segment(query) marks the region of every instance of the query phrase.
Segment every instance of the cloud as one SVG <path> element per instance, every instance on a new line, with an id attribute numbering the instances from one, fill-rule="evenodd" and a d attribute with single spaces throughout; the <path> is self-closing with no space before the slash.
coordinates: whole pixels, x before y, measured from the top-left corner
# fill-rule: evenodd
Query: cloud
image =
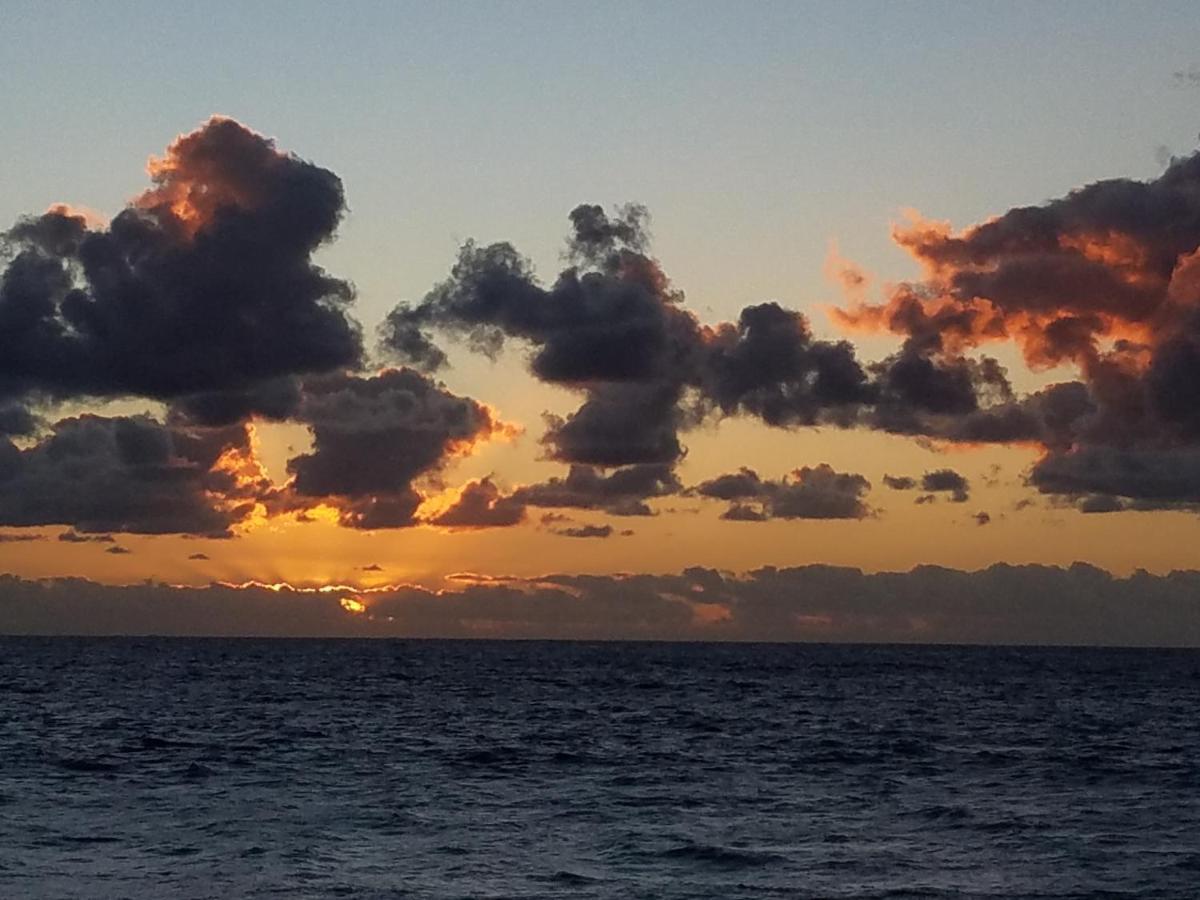
<path id="1" fill-rule="evenodd" d="M 862 475 L 835 472 L 827 463 L 813 467 L 803 467 L 776 481 L 764 480 L 753 470 L 747 468 L 700 483 L 694 490 L 698 495 L 731 502 L 722 518 L 734 521 L 766 521 L 772 519 L 862 519 L 872 514 L 864 499 L 871 485 Z"/>
<path id="2" fill-rule="evenodd" d="M 360 331 L 344 310 L 354 295 L 351 286 L 312 263 L 312 252 L 331 239 L 345 208 L 342 186 L 335 174 L 277 149 L 273 142 L 230 119 L 217 117 L 173 142 L 164 156 L 149 162 L 152 185 L 104 227 L 62 206 L 20 221 L 4 235 L 2 249 L 9 261 L 0 280 L 0 395 L 54 399 L 133 396 L 172 401 L 182 411 L 207 424 L 229 424 L 253 412 L 276 418 L 285 415 L 296 400 L 293 377 L 358 365 L 361 359 Z"/>
<path id="3" fill-rule="evenodd" d="M 366 377 L 349 373 L 363 364 L 360 329 L 347 313 L 354 289 L 313 263 L 312 254 L 332 239 L 345 208 L 341 182 L 332 172 L 277 149 L 273 142 L 230 119 L 217 117 L 173 142 L 164 155 L 149 162 L 152 185 L 107 224 L 62 205 L 19 221 L 0 240 L 0 434 L 33 438 L 19 446 L 0 442 L 0 524 L 68 524 L 78 533 L 105 531 L 228 536 L 261 502 L 269 512 L 295 512 L 321 502 L 339 509 L 343 526 L 367 528 L 411 526 L 424 497 L 413 481 L 439 472 L 450 459 L 504 428 L 481 403 L 454 395 L 418 372 L 390 370 Z M 314 448 L 288 461 L 289 483 L 270 486 L 250 444 L 246 422 L 253 417 L 300 422 L 312 431 Z M 145 417 L 81 416 L 47 425 L 32 410 L 98 398 L 142 397 L 167 404 L 165 424 Z"/>
<path id="4" fill-rule="evenodd" d="M 115 543 L 115 538 L 109 534 L 82 534 L 70 529 L 59 534 L 58 540 L 62 542 L 75 543 L 86 543 L 90 542 L 109 543 Z"/>
<path id="5" fill-rule="evenodd" d="M 682 487 L 671 466 L 662 464 L 640 464 L 614 469 L 607 474 L 591 466 L 572 465 L 565 477 L 553 477 L 544 482 L 523 486 L 513 491 L 513 499 L 528 506 L 547 508 L 572 508 L 604 511 L 617 516 L 646 516 L 654 514 L 645 500 L 677 493 Z"/>
<path id="6" fill-rule="evenodd" d="M 286 467 L 292 478 L 284 494 L 276 498 L 275 506 L 302 505 L 307 501 L 323 501 L 339 508 L 343 526 L 368 529 L 404 527 L 418 524 L 417 510 L 424 499 L 412 482 L 441 470 L 452 458 L 469 452 L 477 444 L 506 430 L 487 407 L 471 399 L 455 395 L 430 378 L 412 369 L 389 369 L 369 377 L 340 374 L 319 376 L 305 380 L 300 408 L 292 418 L 307 425 L 313 437 L 312 451 L 289 459 Z"/>
<path id="7" fill-rule="evenodd" d="M 992 520 L 990 514 L 985 511 L 978 512 L 972 517 L 978 526 L 984 526 L 990 524 Z"/>
<path id="8" fill-rule="evenodd" d="M 0 437 L 11 436 L 24 436 L 32 434 L 37 430 L 39 423 L 38 417 L 34 414 L 19 401 L 0 401 Z"/>
<path id="9" fill-rule="evenodd" d="M 40 534 L 19 533 L 0 533 L 0 544 L 11 543 L 20 543 L 40 541 L 45 540 L 45 536 Z"/>
<path id="10" fill-rule="evenodd" d="M 426 374 L 446 364 L 443 336 L 491 356 L 514 344 L 526 352 L 533 375 L 578 395 L 574 411 L 545 419 L 544 453 L 570 467 L 565 475 L 503 495 L 489 482 L 463 488 L 462 507 L 436 513 L 446 528 L 516 523 L 522 506 L 592 509 L 623 515 L 649 515 L 649 500 L 680 491 L 674 470 L 686 455 L 686 433 L 725 416 L 749 416 L 773 427 L 867 428 L 939 442 L 1024 444 L 1041 450 L 1028 481 L 1042 493 L 1092 512 L 1197 507 L 1194 459 L 1200 445 L 1200 154 L 1172 160 L 1158 179 L 1098 181 L 1040 205 L 1015 208 L 963 231 L 916 216 L 894 236 L 924 269 L 921 280 L 889 287 L 879 304 L 856 300 L 833 316 L 846 329 L 895 333 L 903 343 L 882 361 L 863 362 L 849 342 L 817 339 L 803 314 L 770 301 L 744 307 L 732 321 L 702 324 L 650 252 L 648 211 L 634 204 L 609 211 L 591 204 L 572 209 L 563 270 L 545 284 L 510 244 L 464 244 L 449 276 L 418 302 L 393 308 L 379 331 L 386 351 L 416 367 L 365 375 L 360 329 L 349 315 L 353 287 L 314 264 L 312 255 L 333 238 L 346 206 L 340 179 L 229 118 L 216 117 L 175 141 L 149 167 L 151 185 L 106 224 L 61 205 L 19 220 L 0 241 L 0 473 L 22 471 L 0 482 L 0 524 L 228 536 L 256 509 L 306 518 L 315 504 L 333 507 L 347 528 L 393 528 L 420 524 L 430 485 L 453 459 L 506 428 L 484 404 L 453 394 Z M 141 429 L 150 445 L 171 446 L 169 463 L 125 459 L 103 432 L 139 430 L 89 416 L 52 423 L 49 413 L 65 403 L 130 397 L 162 401 L 166 420 Z M 221 436 L 257 417 L 307 425 L 314 448 L 289 460 L 287 484 L 268 486 L 247 439 Z M 849 491 L 807 490 L 785 480 L 754 498 L 731 499 L 725 517 L 742 520 L 810 517 L 819 494 L 854 518 L 870 510 Z M 1079 377 L 1017 397 L 1002 364 L 981 352 L 996 342 L 1015 342 L 1035 369 L 1072 363 Z M 834 255 L 830 264 L 857 299 L 865 295 L 866 276 Z M 59 474 L 59 451 L 73 442 L 87 444 L 78 466 Z M 193 459 L 176 447 L 225 441 L 215 459 Z M 919 503 L 945 491 L 962 503 L 970 494 L 963 488 L 923 488 Z M 646 471 L 658 473 L 650 484 L 616 491 L 616 484 Z M 163 483 L 180 479 L 173 501 Z"/>
<path id="11" fill-rule="evenodd" d="M 190 554 L 187 558 L 192 561 L 207 561 L 211 559 L 207 554 L 200 552 Z"/>
<path id="12" fill-rule="evenodd" d="M 109 554 L 118 555 L 124 555 L 131 554 L 132 551 L 124 547 L 118 545 L 114 545 L 106 549 L 104 552 Z"/>
<path id="13" fill-rule="evenodd" d="M 921 489 L 929 493 L 950 492 L 952 502 L 959 503 L 966 502 L 969 498 L 969 482 L 965 477 L 951 469 L 941 469 L 925 473 L 921 480 Z"/>
<path id="14" fill-rule="evenodd" d="M 528 347 L 530 371 L 540 380 L 578 391 L 580 407 L 566 416 L 549 416 L 542 442 L 550 457 L 568 463 L 605 467 L 676 464 L 687 452 L 679 435 L 714 416 L 749 415 L 775 427 L 864 425 L 905 434 L 926 434 L 934 425 L 922 419 L 932 416 L 960 417 L 1013 397 L 1003 370 L 994 360 L 969 360 L 946 354 L 930 342 L 909 342 L 900 353 L 868 368 L 859 362 L 850 343 L 816 340 L 804 315 L 771 302 L 747 306 L 734 321 L 704 326 L 683 304 L 683 297 L 649 253 L 646 210 L 635 205 L 607 214 L 599 206 L 585 205 L 572 210 L 566 267 L 549 287 L 538 282 L 528 261 L 509 244 L 465 244 L 448 278 L 415 304 L 401 304 L 389 314 L 380 332 L 384 348 L 411 364 L 433 369 L 446 364 L 447 356 L 433 341 L 437 333 L 464 340 L 471 349 L 493 356 L 513 341 Z"/>
<path id="15" fill-rule="evenodd" d="M 614 532 L 612 525 L 586 525 L 553 530 L 552 533 L 560 536 L 572 538 L 609 538 Z"/>
<path id="16" fill-rule="evenodd" d="M 1030 483 L 1044 493 L 1079 498 L 1082 510 L 1088 512 L 1108 512 L 1126 509 L 1148 509 L 1163 508 L 1200 509 L 1200 447 L 1183 447 L 1163 449 L 1087 445 L 1051 453 L 1034 464 L 1029 477 Z"/>
<path id="17" fill-rule="evenodd" d="M 514 526 L 525 519 L 525 506 L 519 500 L 503 496 L 500 490 L 489 477 L 466 484 L 461 491 L 457 500 L 434 518 L 428 520 L 430 524 L 457 529 L 472 529 Z"/>
<path id="18" fill-rule="evenodd" d="M 678 437 L 683 415 L 678 406 L 682 392 L 678 385 L 658 384 L 617 383 L 596 385 L 589 390 L 588 398 L 577 410 L 565 417 L 546 416 L 548 427 L 542 441 L 550 457 L 560 461 L 612 467 L 636 464 L 673 464 L 685 454 Z"/>
<path id="19" fill-rule="evenodd" d="M 1200 154 L 1172 159 L 1160 177 L 1147 181 L 1112 179 L 1088 185 L 1039 206 L 1019 207 L 957 233 L 946 224 L 917 219 L 896 231 L 896 241 L 922 264 L 926 276 L 919 283 L 898 285 L 880 304 L 857 304 L 835 313 L 835 320 L 851 329 L 888 331 L 905 337 L 905 347 L 927 347 L 923 358 L 951 369 L 950 359 L 991 342 L 1014 342 L 1035 370 L 1068 363 L 1078 367 L 1080 378 L 1016 399 L 997 378 L 980 371 L 972 378 L 976 386 L 988 385 L 988 401 L 974 409 L 946 394 L 947 404 L 909 421 L 910 432 L 960 442 L 1030 443 L 1044 449 L 1029 478 L 1039 490 L 1092 511 L 1195 507 L 1197 496 L 1194 457 L 1200 449 L 1200 402 L 1194 389 L 1200 373 Z M 877 426 L 900 430 L 876 417 Z"/>
<path id="20" fill-rule="evenodd" d="M 415 586 L 356 592 L 348 609 L 340 593 L 215 585 L 200 588 L 147 584 L 114 587 L 78 579 L 35 581 L 0 575 L 0 634 L 104 634 L 588 638 L 793 641 L 1200 646 L 1200 572 L 1178 572 L 1158 577 L 1141 572 L 1119 579 L 1091 566 L 1077 564 L 1069 568 L 999 565 L 972 573 L 926 566 L 904 573 L 866 574 L 856 569 L 819 566 L 783 569 L 765 568 L 739 575 L 699 568 L 668 575 L 551 575 L 535 578 L 462 578 L 452 590 L 436 591 Z"/>
<path id="21" fill-rule="evenodd" d="M 745 412 L 775 426 L 813 425 L 829 420 L 850 423 L 857 407 L 874 402 L 876 391 L 848 342 L 831 343 L 815 340 L 803 315 L 772 302 L 743 308 L 736 323 L 724 323 L 707 330 L 699 381 L 704 394 L 725 414 Z"/>
<path id="22" fill-rule="evenodd" d="M 885 475 L 883 479 L 886 486 L 894 490 L 906 491 L 918 488 L 926 493 L 916 499 L 917 504 L 928 503 L 936 499 L 933 495 L 939 493 L 950 493 L 952 501 L 958 503 L 966 502 L 969 498 L 970 483 L 965 477 L 951 469 L 942 469 L 927 472 L 919 479 L 913 477 Z"/>
<path id="23" fill-rule="evenodd" d="M 401 305 L 391 312 L 380 331 L 384 346 L 411 364 L 433 368 L 445 364 L 445 354 L 432 343 L 431 329 L 466 339 L 472 348 L 493 356 L 514 338 L 531 348 L 530 368 L 538 379 L 578 390 L 584 399 L 580 409 L 565 418 L 552 420 L 543 441 L 552 456 L 565 462 L 611 466 L 675 461 L 683 452 L 676 435 L 683 416 L 679 406 L 685 381 L 682 369 L 701 342 L 697 320 L 678 306 L 679 297 L 656 262 L 646 255 L 645 209 L 628 206 L 610 218 L 597 206 L 578 206 L 571 214 L 572 230 L 567 254 L 571 264 L 548 289 L 537 283 L 530 265 L 511 245 L 501 243 L 484 247 L 468 242 L 448 278 L 416 305 Z"/>
<path id="24" fill-rule="evenodd" d="M 59 538 L 65 541 L 77 540 L 80 533 L 134 532 L 151 534 L 176 533 L 224 537 L 253 509 L 254 494 L 262 485 L 244 482 L 233 462 L 251 452 L 250 435 L 245 426 L 209 429 L 168 426 L 146 416 L 112 417 L 84 415 L 55 422 L 47 436 L 25 449 L 0 442 L 0 523 L 15 526 L 65 525 L 73 529 Z"/>
<path id="25" fill-rule="evenodd" d="M 473 348 L 494 354 L 512 337 L 533 345 L 532 372 L 544 381 L 579 387 L 586 395 L 583 408 L 570 419 L 611 423 L 596 430 L 606 436 L 617 427 L 616 408 L 638 412 L 621 425 L 642 429 L 654 439 L 629 441 L 627 434 L 601 442 L 604 448 L 590 451 L 587 442 L 562 446 L 556 428 L 547 439 L 566 460 L 611 465 L 674 459 L 681 453 L 673 432 L 690 423 L 685 411 L 677 408 L 686 386 L 700 389 L 707 400 L 730 414 L 742 409 L 772 424 L 814 424 L 824 409 L 868 402 L 872 392 L 849 344 L 815 341 L 803 316 L 771 302 L 745 308 L 736 322 L 707 328 L 680 305 L 683 298 L 648 254 L 644 208 L 628 208 L 610 220 L 597 206 L 580 206 L 571 214 L 575 232 L 569 243 L 573 265 L 547 290 L 536 283 L 529 264 L 509 245 L 465 246 L 450 278 L 415 306 L 401 305 L 390 314 L 382 332 L 385 345 L 407 359 L 445 361 L 444 354 L 411 350 L 429 342 L 428 329 L 435 328 L 466 337 Z"/>

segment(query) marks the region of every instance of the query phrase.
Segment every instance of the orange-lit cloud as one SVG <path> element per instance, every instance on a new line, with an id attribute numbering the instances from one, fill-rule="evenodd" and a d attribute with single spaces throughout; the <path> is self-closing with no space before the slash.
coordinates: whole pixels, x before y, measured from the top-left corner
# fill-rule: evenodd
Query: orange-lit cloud
<path id="1" fill-rule="evenodd" d="M 134 200 L 134 205 L 175 222 L 186 235 L 193 236 L 213 219 L 221 208 L 253 209 L 262 203 L 266 189 L 264 174 L 276 168 L 285 155 L 274 149 L 273 142 L 249 131 L 234 120 L 223 116 L 213 116 L 198 130 L 177 136 L 161 157 L 151 156 L 145 167 L 155 185 Z"/>

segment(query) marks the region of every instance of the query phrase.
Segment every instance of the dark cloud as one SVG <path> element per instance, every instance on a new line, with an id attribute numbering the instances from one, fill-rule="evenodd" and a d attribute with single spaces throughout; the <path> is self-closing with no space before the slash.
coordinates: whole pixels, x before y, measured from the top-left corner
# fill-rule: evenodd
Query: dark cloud
<path id="1" fill-rule="evenodd" d="M 73 530 L 68 530 L 59 534 L 58 539 L 59 541 L 71 543 L 87 543 L 91 542 L 106 543 L 114 543 L 115 539 L 112 535 L 106 534 L 81 534 Z"/>
<path id="2" fill-rule="evenodd" d="M 452 590 L 436 591 L 414 586 L 353 593 L 367 611 L 356 614 L 342 607 L 340 593 L 216 585 L 200 588 L 147 584 L 112 586 L 74 579 L 34 582 L 0 575 L 0 634 L 114 634 L 439 637 L 588 638 L 797 641 L 1200 646 L 1200 572 L 1178 572 L 1159 577 L 1141 572 L 1119 579 L 1093 567 L 1077 564 L 1069 568 L 999 565 L 974 573 L 924 566 L 905 573 L 865 574 L 857 569 L 817 566 L 787 569 L 766 568 L 739 575 L 698 568 L 676 574 L 623 576 L 553 575 L 531 579 L 462 576 Z"/>
<path id="3" fill-rule="evenodd" d="M 514 523 L 525 506 L 560 506 L 649 515 L 648 499 L 679 491 L 673 468 L 687 453 L 681 436 L 709 419 L 744 414 L 776 427 L 864 427 L 940 442 L 1029 444 L 1043 452 L 1028 478 L 1039 491 L 1089 510 L 1192 509 L 1199 501 L 1193 459 L 1200 447 L 1200 157 L 1173 158 L 1159 179 L 1100 181 L 1039 206 L 1016 208 L 963 232 L 919 220 L 896 238 L 924 266 L 924 280 L 896 287 L 883 302 L 838 313 L 842 324 L 900 334 L 903 346 L 880 362 L 862 363 L 848 342 L 817 340 L 803 314 L 771 302 L 748 306 L 731 322 L 702 325 L 650 253 L 647 211 L 632 205 L 610 212 L 589 204 L 573 209 L 563 271 L 545 285 L 511 244 L 465 245 L 448 278 L 416 304 L 397 306 L 380 329 L 384 348 L 426 371 L 446 364 L 441 334 L 493 356 L 513 342 L 527 352 L 534 376 L 577 393 L 580 405 L 565 416 L 549 416 L 542 442 L 548 457 L 573 466 L 565 476 L 503 495 L 489 482 L 468 486 L 456 507 L 439 514 L 447 528 Z M 407 368 L 363 377 L 360 331 L 347 314 L 353 288 L 312 263 L 313 252 L 333 237 L 344 210 L 342 186 L 335 174 L 288 153 L 231 119 L 214 118 L 151 162 L 152 186 L 103 227 L 64 207 L 23 219 L 3 235 L 0 283 L 0 525 L 64 524 L 76 529 L 226 535 L 257 503 L 304 518 L 315 503 L 333 505 L 350 528 L 404 527 L 419 522 L 425 480 L 499 427 L 488 409 Z M 805 488 L 796 475 L 729 503 L 727 519 L 808 518 L 823 507 L 860 517 L 869 511 L 853 486 Z M 255 472 L 248 439 L 219 437 L 254 416 L 306 424 L 315 446 L 289 461 L 290 484 L 272 489 Z M 47 425 L 44 415 L 66 399 L 146 397 L 169 405 L 165 426 Z M 1080 379 L 1016 397 L 1003 366 L 978 350 L 990 341 L 1016 341 L 1035 367 L 1074 362 Z M 606 483 L 656 468 L 656 484 L 617 492 Z M 88 459 L 57 480 L 61 449 L 73 441 Z M 965 502 L 962 488 L 922 486 L 921 503 L 944 491 Z M 222 447 L 216 458 L 195 447 L 209 442 Z M 238 465 L 216 460 L 231 449 Z"/>
<path id="4" fill-rule="evenodd" d="M 659 384 L 614 383 L 594 387 L 580 408 L 566 417 L 546 416 L 548 426 L 543 442 L 552 458 L 569 463 L 582 463 L 609 467 L 636 464 L 675 463 L 684 453 L 677 433 L 685 415 L 679 408 L 680 391 L 677 387 Z"/>
<path id="5" fill-rule="evenodd" d="M 570 538 L 608 538 L 615 532 L 611 525 L 589 525 L 591 524 L 577 527 L 569 527 L 551 531 L 557 535 Z"/>
<path id="6" fill-rule="evenodd" d="M 894 490 L 911 490 L 919 488 L 925 493 L 915 499 L 916 504 L 922 504 L 933 502 L 937 493 L 950 493 L 952 501 L 958 503 L 966 502 L 969 498 L 970 483 L 965 477 L 951 469 L 941 469 L 927 472 L 919 479 L 913 477 L 885 475 L 883 479 L 885 485 Z"/>
<path id="7" fill-rule="evenodd" d="M 614 515 L 643 516 L 654 514 L 645 500 L 677 493 L 682 487 L 671 466 L 662 464 L 643 464 L 614 469 L 606 474 L 590 466 L 572 465 L 565 477 L 553 477 L 546 481 L 518 488 L 513 493 L 514 500 L 532 507 L 602 510 Z"/>
<path id="8" fill-rule="evenodd" d="M 45 540 L 45 536 L 41 534 L 33 534 L 17 532 L 18 533 L 0 533 L 0 544 L 11 543 L 20 543 L 40 541 Z"/>
<path id="9" fill-rule="evenodd" d="M 276 498 L 278 506 L 324 500 L 341 510 L 343 526 L 369 529 L 412 526 L 417 523 L 416 512 L 423 498 L 413 485 L 415 479 L 439 471 L 453 455 L 467 452 L 476 442 L 485 440 L 502 427 L 488 408 L 471 399 L 452 394 L 435 381 L 411 369 L 387 370 L 371 377 L 336 374 L 306 379 L 300 407 L 293 418 L 308 425 L 313 437 L 312 451 L 289 459 L 286 467 L 293 478 L 284 497 Z"/>
<path id="10" fill-rule="evenodd" d="M 872 402 L 877 393 L 847 342 L 829 343 L 813 339 L 805 316 L 771 302 L 744 308 L 736 324 L 722 324 L 710 329 L 705 344 L 700 382 L 705 394 L 725 413 L 745 412 L 775 426 L 814 425 L 826 420 L 851 421 L 857 407 Z"/>
<path id="11" fill-rule="evenodd" d="M 817 340 L 803 315 L 772 302 L 746 307 L 734 322 L 705 326 L 681 304 L 683 299 L 648 252 L 647 215 L 642 207 L 627 207 L 609 216 L 598 206 L 581 206 L 572 212 L 567 267 L 548 288 L 538 282 L 529 263 L 508 244 L 465 245 L 449 277 L 416 305 L 401 305 L 389 314 L 380 334 L 385 347 L 404 360 L 431 368 L 444 364 L 447 356 L 434 344 L 435 331 L 466 340 L 470 348 L 493 356 L 514 339 L 530 350 L 530 369 L 540 380 L 576 389 L 582 405 L 564 417 L 550 416 L 543 442 L 551 459 L 604 467 L 676 463 L 686 452 L 679 435 L 711 416 L 751 415 L 774 427 L 866 425 L 906 434 L 928 434 L 937 426 L 928 417 L 960 417 L 1013 398 L 1003 370 L 992 360 L 974 361 L 946 354 L 936 341 L 910 341 L 902 352 L 872 367 L 862 366 L 849 343 Z"/>
<path id="12" fill-rule="evenodd" d="M 104 552 L 109 554 L 118 555 L 124 555 L 131 554 L 132 551 L 124 547 L 118 545 L 114 545 L 106 549 Z"/>
<path id="13" fill-rule="evenodd" d="M 37 430 L 40 421 L 27 407 L 16 401 L 9 401 L 0 403 L 0 438 L 7 436 L 17 437 L 31 435 Z"/>
<path id="14" fill-rule="evenodd" d="M 192 561 L 207 561 L 211 558 L 206 554 L 199 552 L 197 553 L 190 554 L 187 558 Z"/>
<path id="15" fill-rule="evenodd" d="M 1040 444 L 1047 447 L 1069 446 L 1083 433 L 1100 425 L 1099 408 L 1088 386 L 1080 382 L 1074 381 L 1050 385 L 1019 399 L 1002 402 L 959 417 L 925 418 L 922 433 L 957 443 L 977 444 L 996 443 L 1017 443 Z"/>
<path id="16" fill-rule="evenodd" d="M 435 517 L 429 520 L 430 524 L 457 529 L 472 529 L 514 526 L 525 519 L 525 505 L 518 500 L 503 495 L 498 487 L 488 478 L 466 484 L 458 498 L 452 505 Z"/>
<path id="17" fill-rule="evenodd" d="M 1042 492 L 1079 503 L 1087 511 L 1194 507 L 1197 497 L 1193 458 L 1200 449 L 1200 286 L 1200 154 L 1171 159 L 1161 177 L 1145 182 L 1121 179 L 1096 182 L 1037 207 L 1019 207 L 959 233 L 937 223 L 919 221 L 897 233 L 897 240 L 923 264 L 928 277 L 918 284 L 901 285 L 880 305 L 861 305 L 836 315 L 844 325 L 903 334 L 906 348 L 922 348 L 922 360 L 938 364 L 949 376 L 960 353 L 991 341 L 1015 341 L 1035 369 L 1071 362 L 1079 368 L 1081 380 L 1051 386 L 1026 397 L 1014 398 L 997 368 L 975 370 L 957 390 L 953 378 L 922 384 L 921 361 L 899 369 L 938 404 L 908 418 L 889 416 L 884 397 L 871 420 L 878 427 L 959 442 L 1023 442 L 1044 448 L 1030 479 Z M 892 385 L 897 368 L 878 376 L 881 385 Z M 971 392 L 984 400 L 972 407 Z M 904 408 L 917 409 L 909 397 Z"/>
<path id="18" fill-rule="evenodd" d="M 939 359 L 911 345 L 901 352 L 872 367 L 879 393 L 876 419 L 886 427 L 889 421 L 902 421 L 903 416 L 924 413 L 935 415 L 964 416 L 980 409 L 980 394 L 988 386 L 994 386 L 1001 396 L 1010 392 L 1004 372 L 993 360 L 974 361 L 958 357 Z"/>
<path id="19" fill-rule="evenodd" d="M 574 388 L 584 395 L 580 409 L 565 418 L 551 420 L 544 441 L 552 457 L 568 462 L 612 466 L 677 460 L 684 452 L 676 434 L 685 416 L 678 406 L 702 340 L 697 319 L 678 305 L 680 300 L 656 262 L 646 255 L 645 210 L 629 206 L 610 219 L 599 207 L 582 206 L 571 212 L 573 234 L 568 243 L 569 266 L 548 289 L 537 283 L 529 263 L 508 244 L 465 245 L 449 277 L 415 306 L 402 305 L 390 313 L 381 331 L 384 346 L 411 364 L 433 368 L 445 363 L 445 354 L 432 343 L 431 329 L 465 338 L 473 349 L 493 355 L 513 338 L 531 349 L 530 369 L 541 380 Z"/>
<path id="20" fill-rule="evenodd" d="M 281 418 L 297 400 L 292 377 L 357 365 L 361 359 L 359 330 L 344 312 L 353 289 L 312 263 L 312 253 L 331 238 L 345 209 L 341 183 L 333 173 L 276 149 L 272 142 L 230 119 L 216 118 L 174 142 L 163 158 L 150 161 L 153 186 L 102 228 L 63 207 L 20 221 L 2 239 L 8 264 L 0 281 L 0 394 L 57 398 L 135 396 L 173 401 L 199 422 L 225 425 L 254 412 Z"/>
<path id="21" fill-rule="evenodd" d="M 974 514 L 973 518 L 977 525 L 982 526 L 990 524 L 992 520 L 990 514 L 985 511 L 981 511 Z"/>
<path id="22" fill-rule="evenodd" d="M 242 476 L 233 462 L 251 453 L 249 433 L 244 426 L 210 429 L 172 427 L 145 416 L 107 418 L 85 415 L 56 422 L 46 437 L 25 449 L 0 442 L 0 523 L 14 526 L 65 525 L 74 529 L 60 539 L 70 541 L 74 533 L 136 532 L 141 533 L 178 533 L 222 537 L 251 512 L 255 498 L 265 485 Z"/>
<path id="23" fill-rule="evenodd" d="M 700 495 L 731 502 L 722 518 L 737 521 L 765 521 L 771 519 L 862 519 L 872 514 L 864 499 L 871 485 L 862 475 L 835 472 L 827 463 L 814 467 L 803 467 L 776 481 L 761 479 L 755 471 L 747 468 L 702 483 L 693 490 Z"/>
<path id="24" fill-rule="evenodd" d="M 1200 508 L 1200 448 L 1186 447 L 1163 449 L 1084 446 L 1049 454 L 1034 464 L 1029 481 L 1043 493 L 1079 498 L 1085 512 L 1110 512 L 1122 509 L 1185 508 Z"/>
<path id="25" fill-rule="evenodd" d="M 921 480 L 921 490 L 930 493 L 950 493 L 952 502 L 960 503 L 965 502 L 969 499 L 969 482 L 965 477 L 951 469 L 941 469 L 925 473 Z"/>
<path id="26" fill-rule="evenodd" d="M 729 505 L 724 513 L 722 513 L 721 518 L 728 521 L 761 522 L 768 521 L 770 517 L 766 510 L 762 507 L 754 506 L 740 502 L 734 502 Z"/>

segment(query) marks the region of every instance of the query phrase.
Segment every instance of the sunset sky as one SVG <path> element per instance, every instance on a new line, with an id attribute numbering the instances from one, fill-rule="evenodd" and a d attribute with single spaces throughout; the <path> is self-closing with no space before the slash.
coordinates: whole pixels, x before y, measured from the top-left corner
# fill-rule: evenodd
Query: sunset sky
<path id="1" fill-rule="evenodd" d="M 0 567 L 22 591 L 35 579 L 74 577 L 101 584 L 337 586 L 338 615 L 360 616 L 406 589 L 436 598 L 494 583 L 538 586 L 541 576 L 675 575 L 698 567 L 730 573 L 823 564 L 875 572 L 1085 563 L 1119 576 L 1196 569 L 1200 521 L 1200 23 L 1193 4 L 710 4 L 234 5 L 164 10 L 153 4 L 16 4 L 4 8 L 0 193 L 0 529 Z M 730 618 L 729 601 L 692 601 L 688 629 Z M 672 635 L 670 615 L 645 633 Z"/>

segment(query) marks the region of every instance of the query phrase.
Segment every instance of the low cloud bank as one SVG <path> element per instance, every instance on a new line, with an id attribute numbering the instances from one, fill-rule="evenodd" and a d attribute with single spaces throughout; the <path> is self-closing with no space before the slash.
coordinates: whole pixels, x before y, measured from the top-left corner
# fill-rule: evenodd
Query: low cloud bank
<path id="1" fill-rule="evenodd" d="M 151 583 L 113 587 L 82 579 L 31 580 L 0 575 L 0 634 L 144 634 L 193 636 L 468 637 L 522 638 L 1130 645 L 1135 646 L 1200 646 L 1200 571 L 1176 572 L 1161 577 L 1142 572 L 1120 579 L 1092 566 L 1077 563 L 1069 568 L 999 565 L 972 573 L 923 565 L 906 573 L 866 574 L 857 569 L 821 566 L 782 569 L 764 568 L 740 575 L 695 567 L 674 575 L 552 575 L 534 579 L 455 575 L 448 589 L 435 591 L 413 585 L 372 590 L 328 589 L 316 591 L 255 585 L 188 587 Z"/>

